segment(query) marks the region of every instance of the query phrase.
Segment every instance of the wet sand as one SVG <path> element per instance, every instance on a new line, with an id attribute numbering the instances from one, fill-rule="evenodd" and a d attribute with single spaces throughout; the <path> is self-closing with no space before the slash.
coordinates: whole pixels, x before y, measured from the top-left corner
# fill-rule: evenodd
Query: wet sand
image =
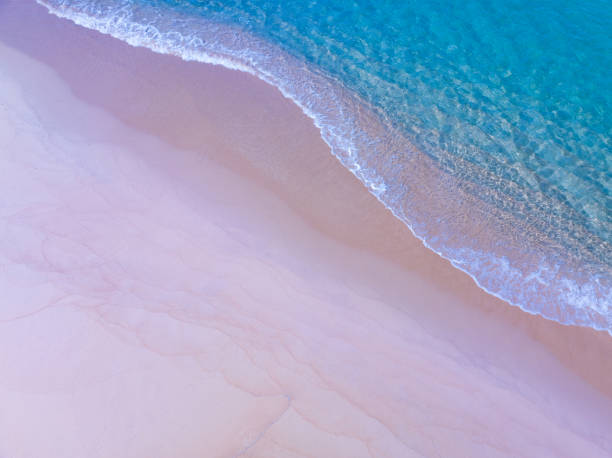
<path id="1" fill-rule="evenodd" d="M 311 121 L 273 88 L 249 75 L 152 53 L 56 19 L 31 1 L 0 2 L 0 266 L 0 405 L 0 457 L 81 456 L 161 457 L 256 456 L 607 456 L 612 450 L 609 432 L 612 422 L 612 338 L 606 333 L 564 326 L 527 314 L 481 292 L 471 279 L 426 249 L 332 157 Z"/>

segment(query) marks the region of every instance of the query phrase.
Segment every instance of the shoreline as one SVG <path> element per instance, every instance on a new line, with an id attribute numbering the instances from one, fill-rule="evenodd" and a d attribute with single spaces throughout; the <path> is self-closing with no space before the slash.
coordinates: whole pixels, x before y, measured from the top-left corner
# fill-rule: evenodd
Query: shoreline
<path id="1" fill-rule="evenodd" d="M 53 91 L 46 91 L 36 72 L 20 71 L 32 105 L 42 107 L 41 120 L 67 137 L 117 142 L 120 151 L 143 151 L 141 144 L 152 144 L 156 153 L 141 159 L 177 184 L 193 209 L 208 205 L 197 200 L 200 174 L 214 181 L 213 173 L 195 167 L 192 175 L 186 172 L 201 156 L 218 175 L 219 194 L 205 184 L 202 193 L 213 202 L 230 202 L 212 210 L 212 220 L 228 234 L 238 233 L 242 244 L 265 258 L 271 268 L 286 267 L 278 276 L 298 292 L 309 291 L 299 298 L 312 307 L 310 316 L 294 303 L 285 311 L 278 286 L 256 273 L 269 290 L 247 281 L 253 259 L 236 268 L 221 249 L 206 248 L 246 284 L 230 287 L 231 304 L 254 323 L 283 323 L 278 329 L 296 329 L 296 335 L 279 338 L 290 350 L 316 368 L 291 379 L 264 356 L 275 351 L 274 330 L 263 340 L 252 323 L 244 328 L 243 342 L 257 342 L 255 361 L 262 360 L 274 383 L 260 379 L 249 388 L 260 395 L 274 393 L 272 418 L 288 409 L 286 401 L 304 404 L 297 410 L 321 421 L 326 398 L 310 399 L 306 381 L 316 376 L 370 413 L 382 415 L 385 426 L 421 451 L 427 446 L 410 434 L 419 422 L 407 419 L 401 407 L 384 406 L 404 391 L 416 396 L 412 401 L 418 405 L 420 393 L 427 401 L 413 412 L 440 426 L 442 448 L 451 450 L 454 436 L 465 450 L 478 450 L 462 435 L 448 436 L 444 428 L 453 423 L 444 408 L 478 422 L 488 418 L 486 400 L 496 392 L 508 413 L 527 423 L 527 415 L 536 415 L 543 432 L 564 413 L 563 425 L 574 431 L 582 419 L 601 432 L 612 415 L 612 339 L 604 332 L 565 326 L 524 312 L 484 293 L 470 278 L 427 249 L 334 159 L 309 119 L 275 89 L 247 74 L 154 54 L 46 15 L 43 7 L 8 2 L 12 18 L 0 22 L 0 40 L 58 74 L 75 100 L 64 98 L 58 106 Z M 81 104 L 114 120 L 103 129 L 85 118 L 80 123 L 69 113 L 83 111 Z M 458 384 L 460 394 L 450 391 L 437 404 L 437 394 L 423 388 L 440 380 Z M 279 301 L 270 312 L 250 305 L 251 295 L 280 295 L 262 303 L 268 305 Z M 485 428 L 484 438 L 500 437 L 508 423 L 501 421 Z M 166 352 L 182 340 L 158 342 L 152 333 L 146 343 Z M 245 383 L 243 361 L 229 371 L 231 383 Z M 193 321 L 205 317 L 195 304 L 193 310 L 179 309 L 174 312 Z M 386 393 L 375 371 L 396 377 Z M 232 336 L 235 317 L 229 313 L 221 327 Z M 117 325 L 124 317 L 107 311 L 102 315 Z M 376 323 L 375 330 L 359 329 L 359 319 Z M 258 440 L 260 457 L 274 444 Z M 218 290 L 225 280 L 212 274 L 216 269 L 207 267 Z M 164 151 L 176 152 L 177 164 L 162 155 Z M 468 400 L 481 402 L 474 410 L 463 405 Z M 279 426 L 279 438 L 292 438 L 290 433 Z M 126 320 L 125 340 L 135 328 Z M 301 334 L 299 324 L 305 320 L 311 328 Z M 380 407 L 363 395 L 378 396 Z M 238 257 L 241 249 L 224 241 Z M 270 424 L 258 430 L 274 431 L 275 421 Z M 160 199 L 166 210 L 181 213 Z M 522 412 L 512 410 L 520 398 Z M 321 359 L 314 358 L 310 346 L 314 346 Z M 390 369 L 387 358 L 402 369 Z M 409 378 L 417 376 L 420 383 L 412 385 Z M 603 436 L 595 441 L 610 446 Z M 469 396 L 472 390 L 489 394 Z M 336 422 L 331 430 L 343 430 Z M 422 409 L 433 401 L 431 411 Z M 562 453 L 579 452 L 570 447 Z M 280 394 L 271 387 L 281 385 Z M 299 444 L 296 436 L 288 443 Z M 245 200 L 250 191 L 255 197 Z"/>
<path id="2" fill-rule="evenodd" d="M 489 192 L 472 182 L 456 179 L 442 171 L 439 166 L 387 122 L 382 122 L 366 103 L 326 77 L 312 72 L 288 55 L 257 37 L 218 24 L 199 21 L 176 11 L 167 12 L 181 39 L 166 30 L 166 20 L 158 22 L 159 16 L 150 12 L 153 27 L 160 35 L 153 41 L 148 41 L 149 32 L 126 11 L 103 10 L 88 11 L 87 2 L 81 2 L 76 10 L 52 7 L 53 0 L 49 0 L 50 5 L 45 6 L 52 14 L 119 39 L 137 47 L 141 46 L 157 53 L 181 57 L 185 60 L 217 65 L 251 74 L 273 86 L 294 103 L 313 121 L 334 156 L 361 181 L 366 188 L 429 249 L 469 276 L 484 291 L 526 312 L 568 325 L 578 325 L 612 333 L 606 314 L 599 311 L 607 308 L 606 282 L 608 269 L 597 261 L 558 255 L 557 249 L 549 250 L 549 244 L 557 245 L 536 222 L 530 219 L 529 205 L 523 208 L 526 221 L 474 197 Z M 403 171 L 397 176 L 378 175 L 378 160 L 387 161 L 387 150 L 377 144 L 391 143 L 401 150 L 411 151 L 402 161 L 379 166 Z M 566 224 L 557 218 L 559 211 L 552 202 L 535 205 L 552 205 L 548 216 L 561 226 Z M 303 86 L 318 91 L 317 97 L 309 97 L 294 88 Z M 401 182 L 390 194 L 386 193 L 388 179 Z M 511 207 L 522 204 L 509 197 L 506 203 Z M 519 192 L 510 181 L 506 192 Z M 591 240 L 588 231 L 578 239 Z M 471 174 L 479 176 L 486 171 L 480 170 Z M 321 104 L 317 100 L 334 101 Z M 244 50 L 249 57 L 241 57 Z M 193 47 L 192 39 L 199 43 Z"/>

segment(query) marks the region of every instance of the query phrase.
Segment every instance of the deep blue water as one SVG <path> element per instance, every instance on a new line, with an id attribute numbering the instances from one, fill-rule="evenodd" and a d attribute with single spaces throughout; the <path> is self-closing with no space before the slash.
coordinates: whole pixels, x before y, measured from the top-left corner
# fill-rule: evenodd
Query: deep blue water
<path id="1" fill-rule="evenodd" d="M 61 0 L 39 0 L 56 13 L 134 44 L 248 71 L 279 87 L 312 117 L 335 155 L 430 248 L 452 261 L 455 266 L 469 273 L 482 288 L 521 308 L 567 324 L 579 324 L 612 331 L 612 76 L 612 5 L 607 1 L 493 0 L 345 1 Z"/>

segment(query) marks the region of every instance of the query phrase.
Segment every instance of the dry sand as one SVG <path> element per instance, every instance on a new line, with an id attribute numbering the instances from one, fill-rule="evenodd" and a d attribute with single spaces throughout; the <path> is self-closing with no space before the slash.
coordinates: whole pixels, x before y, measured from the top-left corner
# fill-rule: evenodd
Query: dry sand
<path id="1" fill-rule="evenodd" d="M 604 456 L 612 454 L 612 339 L 608 334 L 560 325 L 525 313 L 481 292 L 468 277 L 420 245 L 331 155 L 311 121 L 277 91 L 249 75 L 150 53 L 53 17 L 31 0 L 0 1 L 0 457 L 134 457 L 317 456 Z"/>

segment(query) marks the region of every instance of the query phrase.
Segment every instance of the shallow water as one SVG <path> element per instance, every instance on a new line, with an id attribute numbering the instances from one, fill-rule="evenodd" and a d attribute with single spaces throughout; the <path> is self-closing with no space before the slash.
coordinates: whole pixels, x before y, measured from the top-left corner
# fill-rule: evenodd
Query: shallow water
<path id="1" fill-rule="evenodd" d="M 39 0 L 57 14 L 135 44 L 201 61 L 216 63 L 253 73 L 278 87 L 312 117 L 335 155 L 399 218 L 431 248 L 468 273 L 486 290 L 528 311 L 562 322 L 612 331 L 612 268 L 611 129 L 612 10 L 605 2 L 452 2 L 311 2 L 135 0 Z"/>

